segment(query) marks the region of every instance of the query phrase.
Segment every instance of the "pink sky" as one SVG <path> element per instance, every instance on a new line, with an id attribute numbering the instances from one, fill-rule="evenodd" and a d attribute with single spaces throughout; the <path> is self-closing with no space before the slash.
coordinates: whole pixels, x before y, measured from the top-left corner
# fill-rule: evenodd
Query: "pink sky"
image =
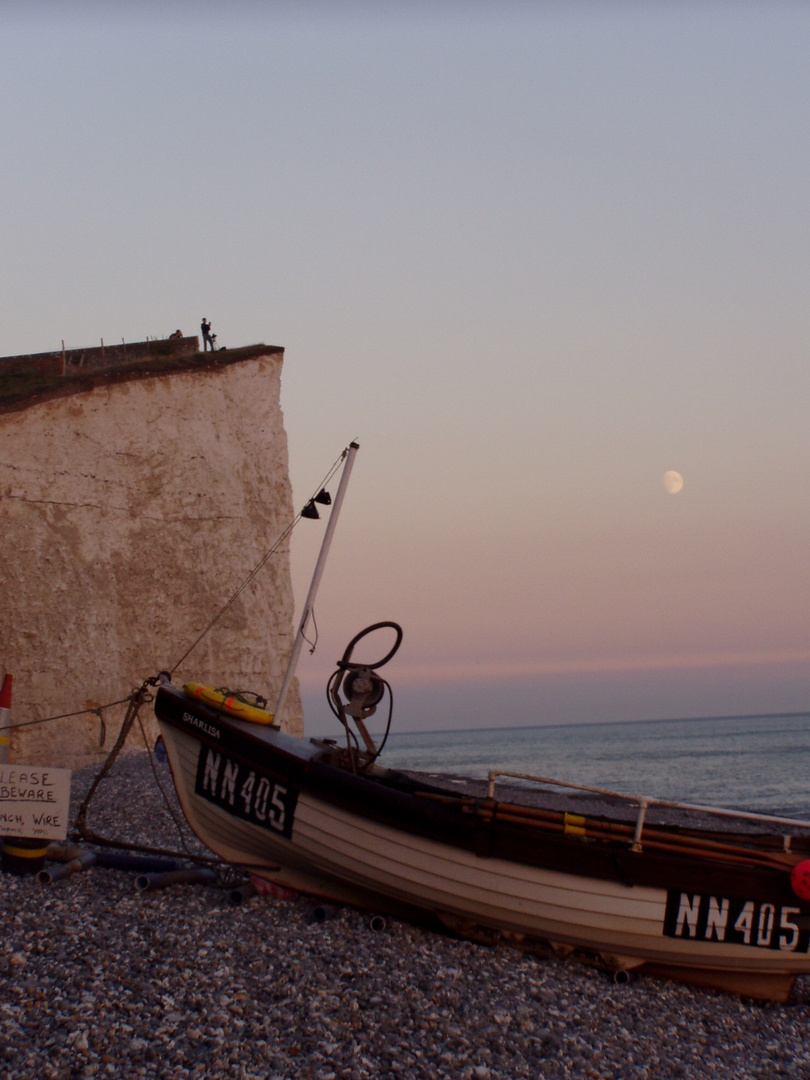
<path id="1" fill-rule="evenodd" d="M 286 347 L 283 402 L 296 506 L 301 508 L 343 446 L 356 437 L 362 448 L 317 609 L 321 646 L 300 665 L 306 687 L 320 687 L 348 638 L 383 617 L 402 622 L 406 641 L 392 668 L 413 723 L 536 722 L 801 710 L 809 706 L 810 436 L 808 178 L 810 174 L 810 7 L 799 4 L 368 4 L 12 3 L 2 5 L 0 51 L 4 272 L 0 300 L 4 355 L 193 331 L 204 312 L 225 346 L 263 342 Z M 302 524 L 292 547 L 296 596 L 301 604 L 322 532 Z M 683 492 L 667 495 L 662 482 L 667 469 L 684 475 Z M 312 724 L 326 707 L 313 698 Z"/>

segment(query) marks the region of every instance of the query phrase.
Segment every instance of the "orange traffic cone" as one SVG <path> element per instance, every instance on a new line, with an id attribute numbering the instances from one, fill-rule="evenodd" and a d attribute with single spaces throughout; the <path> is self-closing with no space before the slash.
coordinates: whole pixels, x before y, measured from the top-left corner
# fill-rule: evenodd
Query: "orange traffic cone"
<path id="1" fill-rule="evenodd" d="M 2 839 L 2 867 L 3 871 L 19 876 L 35 874 L 43 867 L 47 848 L 47 844 L 40 840 L 7 836 Z M 0 764 L 8 764 L 9 748 L 10 715 L 12 691 L 12 675 L 6 672 L 0 692 Z"/>

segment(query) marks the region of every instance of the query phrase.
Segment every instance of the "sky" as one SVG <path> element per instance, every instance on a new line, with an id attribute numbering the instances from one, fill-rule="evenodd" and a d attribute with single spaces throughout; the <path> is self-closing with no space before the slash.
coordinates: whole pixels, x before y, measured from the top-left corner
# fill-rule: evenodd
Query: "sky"
<path id="1" fill-rule="evenodd" d="M 383 672 L 394 687 L 397 731 L 803 711 L 810 709 L 810 437 L 808 430 L 810 311 L 810 5 L 786 2 L 406 2 L 5 1 L 0 7 L 0 192 L 0 355 L 197 332 L 203 314 L 228 348 L 260 342 L 285 347 L 282 395 L 295 506 L 301 508 L 351 439 L 361 445 L 316 606 L 318 648 L 299 664 L 309 731 L 332 730 L 322 687 L 350 637 L 382 618 L 402 623 L 405 643 Z M 325 522 L 301 522 L 291 548 L 296 601 L 303 603 Z M 682 491 L 666 492 L 666 471 L 683 476 Z"/>

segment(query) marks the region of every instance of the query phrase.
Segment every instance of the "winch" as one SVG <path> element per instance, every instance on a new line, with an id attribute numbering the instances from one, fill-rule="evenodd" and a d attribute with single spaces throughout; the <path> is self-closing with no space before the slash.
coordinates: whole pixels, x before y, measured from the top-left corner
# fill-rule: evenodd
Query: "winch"
<path id="1" fill-rule="evenodd" d="M 391 621 L 382 621 L 371 625 L 360 632 L 350 641 L 327 684 L 327 697 L 330 707 L 343 725 L 346 732 L 349 752 L 357 767 L 368 767 L 377 758 L 385 743 L 390 726 L 394 698 L 389 683 L 377 673 L 377 669 L 385 665 L 396 653 L 402 641 L 403 632 L 399 624 Z M 351 660 L 356 645 L 367 635 L 382 629 L 392 629 L 395 634 L 394 644 L 382 658 L 374 663 L 359 663 Z M 389 697 L 389 715 L 385 734 L 378 749 L 365 724 L 366 719 L 375 713 L 384 696 L 387 688 Z M 349 724 L 351 718 L 365 746 L 365 754 L 361 750 L 362 762 L 358 759 L 359 743 Z"/>

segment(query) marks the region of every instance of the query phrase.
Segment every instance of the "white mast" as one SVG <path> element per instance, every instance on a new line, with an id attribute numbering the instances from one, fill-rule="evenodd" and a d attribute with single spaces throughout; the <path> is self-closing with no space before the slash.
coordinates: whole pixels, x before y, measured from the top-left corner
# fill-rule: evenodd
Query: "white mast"
<path id="1" fill-rule="evenodd" d="M 303 610 L 301 619 L 274 712 L 274 724 L 280 724 L 280 719 L 304 640 L 304 633 L 313 609 L 315 597 L 323 572 L 342 503 L 356 454 L 359 446 L 355 441 L 344 451 L 345 459 L 342 475 L 327 525 L 312 580 Z"/>

